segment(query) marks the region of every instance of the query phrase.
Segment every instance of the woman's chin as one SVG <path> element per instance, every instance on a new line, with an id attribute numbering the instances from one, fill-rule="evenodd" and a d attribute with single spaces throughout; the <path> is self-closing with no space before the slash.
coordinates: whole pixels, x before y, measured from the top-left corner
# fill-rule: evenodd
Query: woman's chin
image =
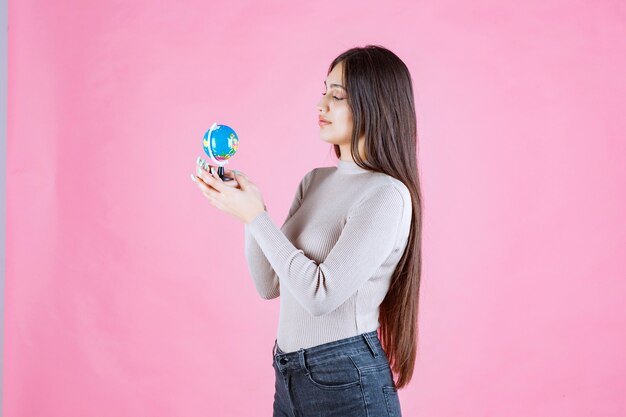
<path id="1" fill-rule="evenodd" d="M 320 135 L 319 136 L 321 140 L 330 144 L 336 144 L 337 142 L 336 138 L 329 136 L 329 135 L 322 131 L 320 131 Z"/>

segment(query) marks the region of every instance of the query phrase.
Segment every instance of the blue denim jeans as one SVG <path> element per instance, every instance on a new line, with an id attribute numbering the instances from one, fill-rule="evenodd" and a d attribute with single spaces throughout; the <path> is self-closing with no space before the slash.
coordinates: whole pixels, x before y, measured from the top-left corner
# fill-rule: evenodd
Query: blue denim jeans
<path id="1" fill-rule="evenodd" d="M 276 377 L 273 410 L 273 417 L 401 417 L 401 412 L 398 393 L 395 387 L 387 356 L 382 347 L 376 331 L 355 336 L 288 353 L 283 352 L 275 341 L 273 351 L 273 365 Z"/>

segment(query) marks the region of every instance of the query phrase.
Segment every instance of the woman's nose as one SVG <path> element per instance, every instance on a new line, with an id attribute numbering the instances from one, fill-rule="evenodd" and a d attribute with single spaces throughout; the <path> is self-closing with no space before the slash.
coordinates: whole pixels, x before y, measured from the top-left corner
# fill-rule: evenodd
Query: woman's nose
<path id="1" fill-rule="evenodd" d="M 324 96 L 318 101 L 317 105 L 317 109 L 321 111 L 324 110 L 328 109 L 327 108 L 325 101 L 325 96 Z"/>

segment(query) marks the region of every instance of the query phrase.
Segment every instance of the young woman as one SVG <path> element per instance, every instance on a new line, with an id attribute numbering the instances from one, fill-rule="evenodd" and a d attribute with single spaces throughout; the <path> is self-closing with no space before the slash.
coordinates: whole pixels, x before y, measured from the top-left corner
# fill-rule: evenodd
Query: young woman
<path id="1" fill-rule="evenodd" d="M 279 229 L 267 213 L 260 190 L 247 176 L 237 171 L 226 171 L 235 181 L 221 181 L 214 168 L 200 160 L 194 180 L 212 205 L 244 222 L 246 260 L 257 291 L 264 300 L 280 297 L 279 327 L 272 353 L 275 372 L 274 416 L 401 416 L 398 390 L 411 380 L 417 352 L 417 322 L 421 261 L 421 195 L 416 157 L 416 119 L 411 76 L 406 66 L 392 51 L 376 45 L 348 49 L 334 59 L 327 74 L 323 96 L 317 104 L 321 139 L 333 145 L 338 161 L 336 166 L 313 168 L 302 178 L 284 224 Z M 392 370 L 399 376 L 394 382 Z"/>

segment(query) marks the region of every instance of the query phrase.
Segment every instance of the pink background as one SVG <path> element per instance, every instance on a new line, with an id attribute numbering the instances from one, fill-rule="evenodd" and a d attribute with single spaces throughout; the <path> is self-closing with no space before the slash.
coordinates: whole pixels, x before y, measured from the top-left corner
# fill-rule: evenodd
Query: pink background
<path id="1" fill-rule="evenodd" d="M 329 145 L 319 140 L 316 109 L 330 60 L 349 47 L 380 43 L 397 53 L 411 69 L 416 94 L 425 222 L 419 356 L 411 385 L 399 392 L 404 416 L 581 416 L 622 416 L 626 414 L 626 220 L 626 82 L 626 8 L 622 1 L 527 1 L 295 2 L 117 1 L 10 1 L 9 5 L 9 50 L 6 307 L 3 416 L 271 416 L 274 385 L 271 352 L 277 326 L 278 300 L 264 301 L 257 295 L 245 264 L 242 223 L 212 207 L 188 177 L 201 150 L 201 137 L 214 121 L 234 126 L 241 138 L 240 150 L 229 166 L 247 173 L 261 188 L 272 218 L 281 225 L 300 179 L 312 167 L 336 164 Z"/>

